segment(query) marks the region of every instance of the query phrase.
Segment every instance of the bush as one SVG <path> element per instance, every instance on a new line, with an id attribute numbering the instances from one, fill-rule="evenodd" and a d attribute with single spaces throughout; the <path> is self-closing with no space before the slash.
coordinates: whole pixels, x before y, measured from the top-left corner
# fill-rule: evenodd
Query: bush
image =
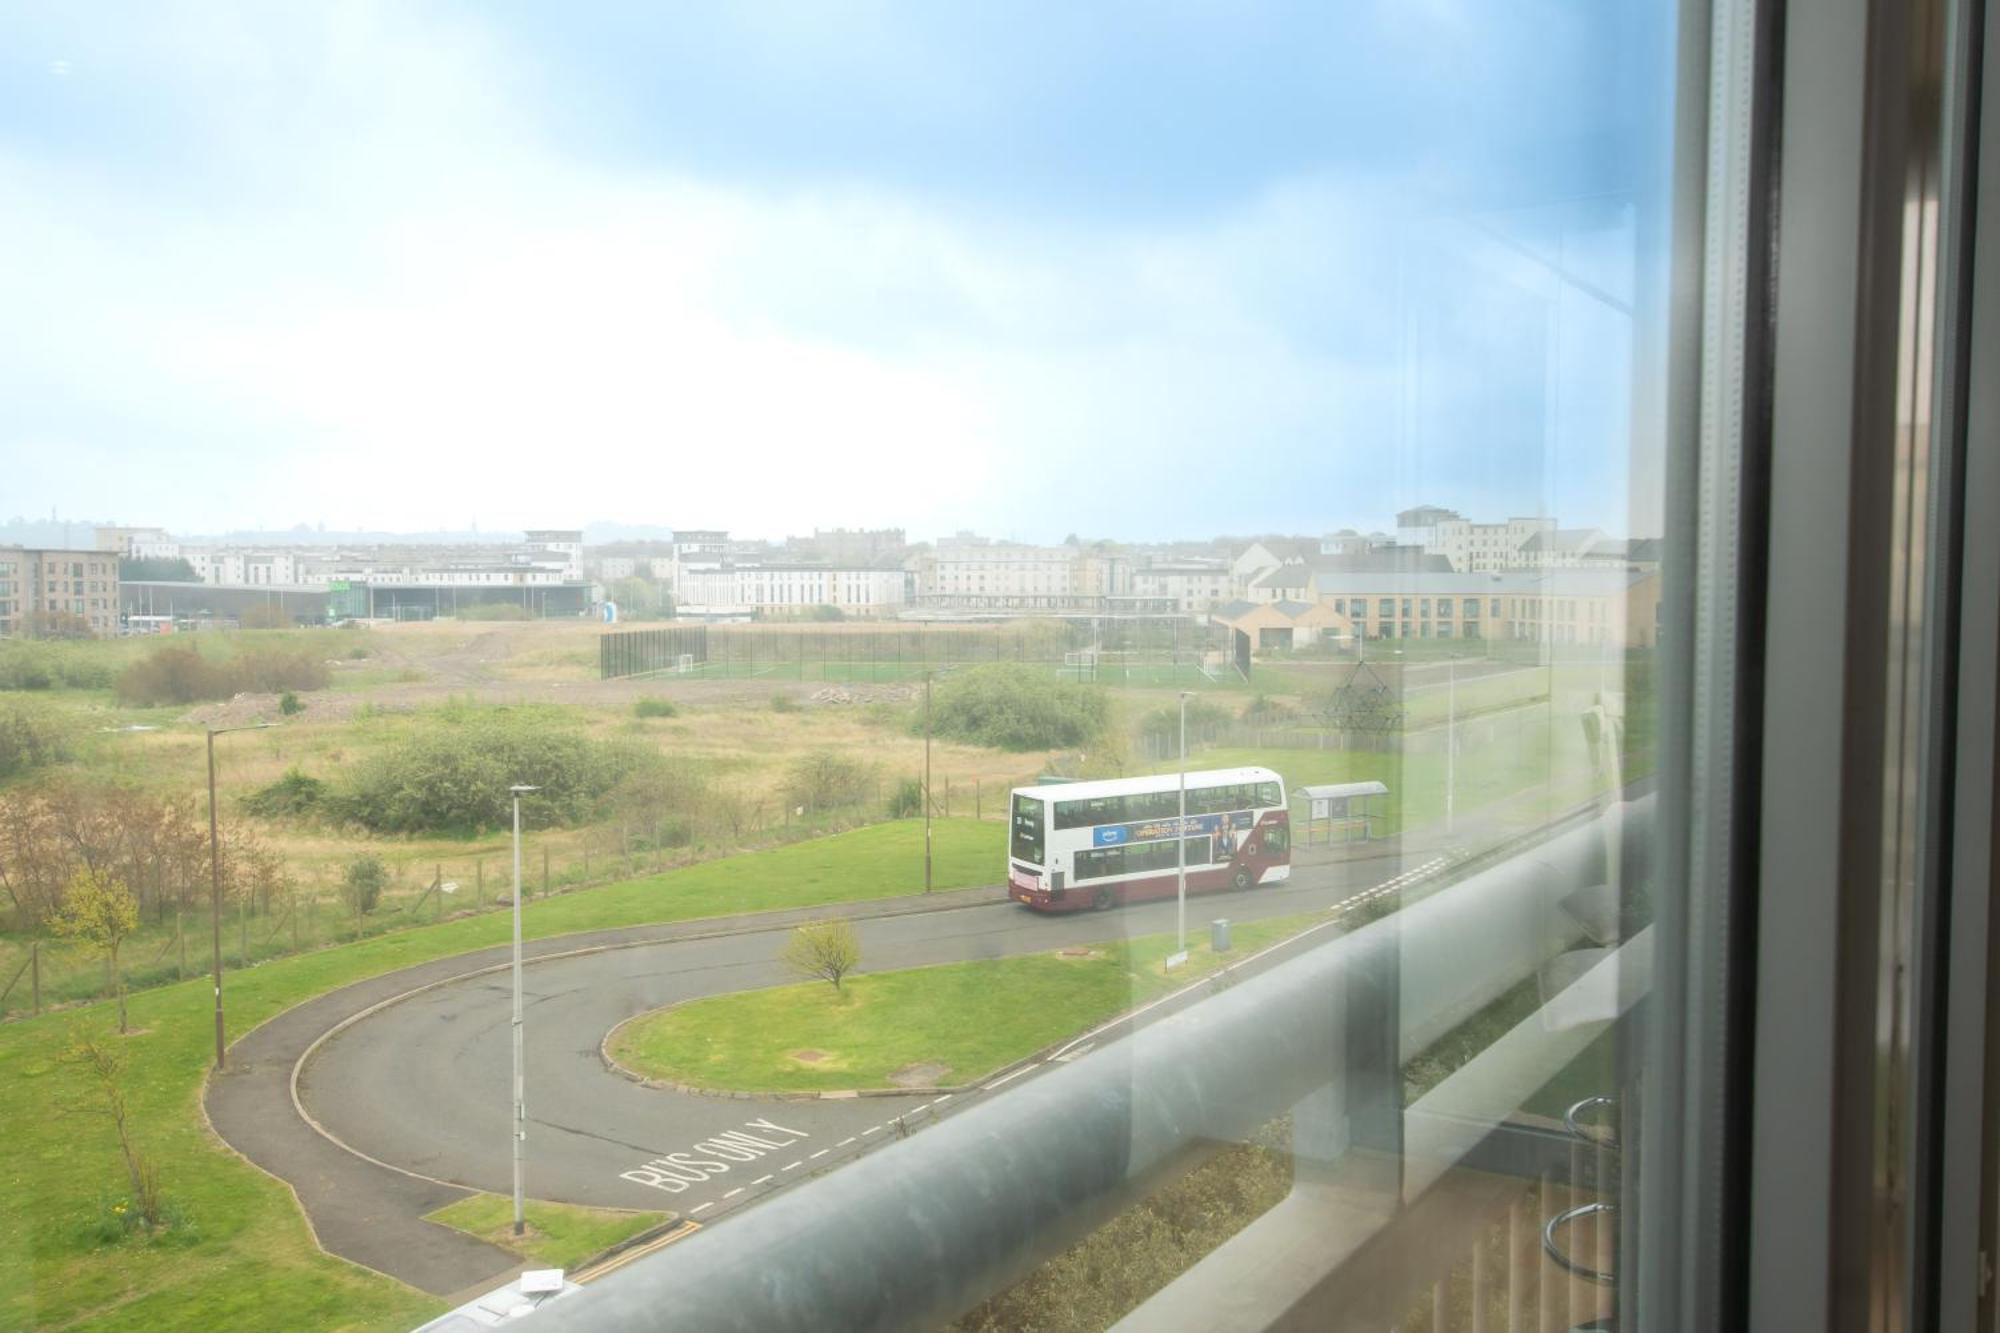
<path id="1" fill-rule="evenodd" d="M 1187 733 L 1190 744 L 1211 739 L 1233 719 L 1225 709 L 1203 700 L 1191 699 L 1186 704 Z M 1177 746 L 1180 734 L 1181 709 L 1178 705 L 1151 710 L 1140 720 L 1139 731 L 1143 737 L 1157 744 Z"/>
<path id="2" fill-rule="evenodd" d="M 678 709 L 670 699 L 653 696 L 639 699 L 635 702 L 633 711 L 636 716 L 641 718 L 662 717 L 674 717 L 678 715 Z"/>
<path id="3" fill-rule="evenodd" d="M 110 686 L 115 675 L 110 645 L 73 644 L 13 639 L 0 641 L 0 690 L 44 690 L 56 688 L 96 689 Z"/>
<path id="4" fill-rule="evenodd" d="M 873 766 L 835 749 L 820 749 L 803 756 L 792 765 L 786 780 L 785 791 L 789 803 L 813 811 L 857 804 L 867 797 L 876 778 Z"/>
<path id="5" fill-rule="evenodd" d="M 40 767 L 67 759 L 70 753 L 70 729 L 56 713 L 43 707 L 31 707 L 23 703 L 0 704 L 0 780 L 11 778 Z"/>
<path id="6" fill-rule="evenodd" d="M 312 777 L 293 766 L 278 780 L 243 798 L 241 805 L 245 811 L 255 816 L 266 818 L 296 817 L 318 812 L 327 797 L 328 787 L 324 781 Z"/>
<path id="7" fill-rule="evenodd" d="M 523 797 L 523 818 L 541 827 L 582 823 L 596 814 L 615 785 L 644 761 L 637 753 L 595 740 L 558 718 L 536 710 L 451 708 L 414 726 L 401 744 L 362 763 L 332 806 L 339 815 L 375 832 L 469 832 L 506 826 L 511 821 L 511 785 L 524 782 L 541 788 Z"/>
<path id="8" fill-rule="evenodd" d="M 329 683 L 327 664 L 309 649 L 255 649 L 224 660 L 212 659 L 191 646 L 165 645 L 125 669 L 117 678 L 115 690 L 122 703 L 151 706 L 226 699 L 242 691 L 265 692 L 320 689 Z"/>
<path id="9" fill-rule="evenodd" d="M 933 688 L 932 734 L 972 744 L 1019 751 L 1076 747 L 1092 742 L 1103 732 L 1108 716 L 1108 698 L 1101 686 L 1056 680 L 1040 670 L 1017 664 L 995 663 L 975 667 L 942 680 Z M 920 708 L 914 726 L 920 732 L 924 721 Z"/>
<path id="10" fill-rule="evenodd" d="M 238 616 L 238 625 L 244 629 L 289 629 L 295 624 L 292 616 L 279 607 L 270 604 L 248 608 Z"/>
<path id="11" fill-rule="evenodd" d="M 388 881 L 388 871 L 380 857 L 373 854 L 364 854 L 350 860 L 343 875 L 341 890 L 348 907 L 358 918 L 374 910 Z"/>
<path id="12" fill-rule="evenodd" d="M 906 818 L 921 815 L 923 805 L 923 789 L 921 781 L 913 777 L 900 780 L 890 798 L 888 812 L 891 818 Z"/>
<path id="13" fill-rule="evenodd" d="M 1274 725 L 1292 721 L 1298 718 L 1299 714 L 1296 708 L 1280 699 L 1259 692 L 1243 709 L 1242 718 L 1245 722 L 1263 725 Z"/>
<path id="14" fill-rule="evenodd" d="M 458 609 L 456 613 L 458 619 L 478 621 L 525 621 L 530 619 L 527 609 L 519 604 L 507 602 L 488 602 Z"/>
<path id="15" fill-rule="evenodd" d="M 800 705 L 795 697 L 789 694 L 777 694 L 772 697 L 770 704 L 771 711 L 778 713 L 794 713 L 800 711 Z"/>
<path id="16" fill-rule="evenodd" d="M 286 716 L 292 716 L 302 711 L 304 706 L 293 691 L 287 690 L 282 695 L 279 702 L 279 712 Z"/>

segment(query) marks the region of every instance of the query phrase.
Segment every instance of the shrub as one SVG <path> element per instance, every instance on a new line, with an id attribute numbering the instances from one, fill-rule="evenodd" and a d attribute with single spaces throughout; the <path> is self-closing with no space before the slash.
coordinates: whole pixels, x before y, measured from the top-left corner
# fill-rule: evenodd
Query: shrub
<path id="1" fill-rule="evenodd" d="M 785 790 L 789 803 L 812 811 L 860 803 L 867 796 L 875 778 L 874 766 L 834 749 L 820 749 L 803 756 L 793 764 L 787 775 Z"/>
<path id="2" fill-rule="evenodd" d="M 888 812 L 892 818 L 907 818 L 922 814 L 923 798 L 923 788 L 920 780 L 913 777 L 902 779 L 897 785 L 890 798 Z"/>
<path id="3" fill-rule="evenodd" d="M 458 619 L 478 621 L 524 621 L 530 619 L 527 609 L 519 604 L 507 602 L 489 602 L 461 608 L 456 613 Z"/>
<path id="4" fill-rule="evenodd" d="M 333 806 L 341 816 L 376 832 L 474 831 L 505 826 L 511 819 L 510 785 L 523 782 L 541 788 L 523 798 L 523 816 L 539 826 L 580 823 L 592 817 L 618 782 L 642 762 L 637 753 L 588 737 L 575 727 L 537 710 L 451 708 L 414 726 L 400 745 L 371 757 L 356 769 Z"/>
<path id="5" fill-rule="evenodd" d="M 800 711 L 800 705 L 794 696 L 782 693 L 773 696 L 769 704 L 771 711 L 778 713 L 794 713 Z"/>
<path id="6" fill-rule="evenodd" d="M 324 802 L 329 788 L 324 781 L 312 777 L 293 766 L 278 780 L 242 799 L 244 811 L 256 816 L 267 818 L 295 817 L 314 814 Z"/>
<path id="7" fill-rule="evenodd" d="M 356 645 L 349 648 L 345 655 L 348 660 L 360 660 L 368 658 L 371 652 L 366 646 Z"/>
<path id="8" fill-rule="evenodd" d="M 358 918 L 374 910 L 379 903 L 382 892 L 388 881 L 388 871 L 380 857 L 371 853 L 358 856 L 349 861 L 344 872 L 341 887 L 343 898 Z"/>
<path id="9" fill-rule="evenodd" d="M 654 695 L 636 700 L 633 710 L 636 716 L 643 718 L 660 717 L 674 717 L 678 715 L 678 709 L 671 700 Z"/>
<path id="10" fill-rule="evenodd" d="M 303 710 L 303 705 L 293 691 L 287 690 L 282 695 L 279 702 L 279 710 L 281 714 L 288 716 L 295 715 Z"/>
<path id="11" fill-rule="evenodd" d="M 0 641 L 0 690 L 43 690 L 57 688 L 95 689 L 108 687 L 114 679 L 114 659 L 109 654 L 117 650 L 111 645 L 78 644 L 13 639 Z"/>
<path id="12" fill-rule="evenodd" d="M 1089 743 L 1103 732 L 1108 716 L 1108 696 L 1096 685 L 1058 680 L 1035 668 L 1009 663 L 994 663 L 975 667 L 944 679 L 933 688 L 932 734 L 966 743 L 1019 751 L 1074 747 Z M 923 724 L 921 707 L 913 723 L 919 731 Z"/>
<path id="13" fill-rule="evenodd" d="M 270 605 L 250 607 L 238 616 L 238 625 L 244 629 L 289 629 L 295 624 L 292 616 L 279 607 Z"/>
<path id="14" fill-rule="evenodd" d="M 270 692 L 324 688 L 330 679 L 326 663 L 308 649 L 259 648 L 224 660 L 212 659 L 191 646 L 165 645 L 125 669 L 117 678 L 115 689 L 122 703 L 147 706 L 225 699 L 241 691 Z"/>
<path id="15" fill-rule="evenodd" d="M 70 728 L 54 712 L 42 707 L 31 707 L 23 703 L 0 704 L 0 781 L 70 757 Z"/>
<path id="16" fill-rule="evenodd" d="M 1190 744 L 1210 739 L 1233 719 L 1227 710 L 1203 700 L 1191 698 L 1186 705 L 1187 736 Z M 1140 735 L 1159 745 L 1177 746 L 1180 735 L 1181 710 L 1178 704 L 1153 710 L 1144 715 L 1139 724 Z"/>
<path id="17" fill-rule="evenodd" d="M 128 667 L 116 680 L 116 693 L 122 702 L 138 705 L 185 704 L 203 700 L 227 698 L 234 692 L 230 673 L 192 647 L 166 645 Z"/>

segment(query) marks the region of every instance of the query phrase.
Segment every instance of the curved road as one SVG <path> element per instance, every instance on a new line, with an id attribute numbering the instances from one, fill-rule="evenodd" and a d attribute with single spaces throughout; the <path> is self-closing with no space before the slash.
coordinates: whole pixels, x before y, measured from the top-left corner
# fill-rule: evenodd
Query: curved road
<path id="1" fill-rule="evenodd" d="M 844 915 L 855 919 L 866 971 L 996 957 L 1173 930 L 1172 901 L 1097 914 L 1043 917 L 1004 900 L 994 888 L 939 896 L 939 903 L 879 902 L 539 941 L 524 972 L 528 1082 L 527 1191 L 532 1198 L 678 1212 L 703 1223 L 895 1137 L 897 1116 L 913 1127 L 991 1093 L 995 1083 L 942 1100 L 929 1096 L 793 1099 L 706 1096 L 641 1086 L 606 1068 L 599 1051 L 606 1032 L 629 1016 L 678 1001 L 787 981 L 775 959 L 787 930 L 805 916 Z M 221 1136 L 251 1159 L 293 1185 L 323 1247 L 443 1296 L 492 1282 L 516 1265 L 512 1254 L 419 1219 L 470 1188 L 511 1193 L 509 987 L 504 950 L 488 950 L 352 985 L 281 1015 L 237 1043 L 230 1074 L 212 1080 L 205 1103 Z M 1289 884 L 1197 898 L 1188 904 L 1191 935 L 1217 916 L 1245 920 L 1327 907 L 1386 880 L 1418 859 L 1379 855 L 1366 859 L 1298 864 Z"/>

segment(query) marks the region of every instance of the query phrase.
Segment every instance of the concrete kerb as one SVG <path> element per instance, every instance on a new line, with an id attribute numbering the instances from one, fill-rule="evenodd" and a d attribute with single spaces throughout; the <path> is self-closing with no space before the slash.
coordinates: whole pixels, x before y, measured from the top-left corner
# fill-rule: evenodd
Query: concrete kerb
<path id="1" fill-rule="evenodd" d="M 649 1076 L 621 1064 L 609 1053 L 613 1037 L 626 1026 L 641 1019 L 664 1014 L 694 1001 L 682 1001 L 630 1017 L 611 1028 L 598 1045 L 601 1064 L 611 1073 L 641 1086 L 675 1093 L 723 1099 L 778 1102 L 956 1095 L 979 1090 L 1123 1028 L 1130 1029 L 1144 1016 L 1165 1017 L 1196 991 L 1213 990 L 1219 979 L 1261 963 L 1268 966 L 1280 952 L 1296 948 L 1299 941 L 1340 923 L 1340 916 L 1369 893 L 1379 891 L 1381 885 L 1330 907 L 1328 920 L 1314 924 L 1251 955 L 1202 976 L 1182 987 L 1116 1016 L 1081 1035 L 1058 1041 L 992 1070 L 970 1084 L 807 1091 L 752 1091 L 712 1088 Z M 1448 858 L 1441 857 L 1387 883 L 1403 888 L 1454 868 Z M 929 1108 L 916 1108 L 910 1115 L 922 1115 Z"/>
<path id="2" fill-rule="evenodd" d="M 295 1061 L 289 1075 L 289 1096 L 296 1114 L 318 1135 L 356 1158 L 404 1176 L 455 1189 L 482 1192 L 479 1186 L 434 1176 L 383 1161 L 343 1141 L 308 1112 L 299 1090 L 303 1071 L 325 1043 L 354 1024 L 385 1009 L 444 986 L 512 969 L 511 959 L 442 977 L 384 998 L 336 1022 L 316 1037 Z M 623 940 L 540 954 L 523 960 L 524 966 L 670 942 L 678 943 L 778 931 L 790 928 L 788 924 L 760 923 L 732 929 L 676 934 L 666 941 L 658 938 Z M 931 901 L 887 911 L 840 913 L 846 919 L 871 920 L 967 909 L 1004 901 L 1004 886 L 980 886 L 990 890 L 985 896 L 947 904 Z M 205 1079 L 202 1099 L 204 1104 L 212 1078 Z"/>

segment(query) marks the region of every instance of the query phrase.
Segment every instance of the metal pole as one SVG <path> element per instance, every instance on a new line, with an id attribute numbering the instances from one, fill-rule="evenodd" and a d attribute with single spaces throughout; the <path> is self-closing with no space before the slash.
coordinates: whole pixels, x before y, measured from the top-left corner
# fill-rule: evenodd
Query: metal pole
<path id="1" fill-rule="evenodd" d="M 933 867 L 932 863 L 931 759 L 931 710 L 932 676 L 927 670 L 925 676 L 924 715 L 925 737 L 924 818 L 924 891 L 928 895 L 932 890 Z"/>
<path id="2" fill-rule="evenodd" d="M 211 728 L 207 733 L 207 767 L 209 814 L 211 845 L 211 896 L 212 958 L 214 1009 L 214 1066 L 217 1071 L 225 1069 L 225 1025 L 223 1001 L 220 926 L 221 898 L 219 858 L 219 839 L 216 804 L 215 731 Z"/>
<path id="3" fill-rule="evenodd" d="M 513 1171 L 513 1235 L 524 1235 L 524 1188 L 523 1183 L 525 1127 L 522 968 L 522 888 L 520 822 L 520 797 L 523 787 L 513 789 L 513 858 L 514 886 L 512 900 L 512 999 L 513 1131 L 512 1157 Z"/>
<path id="4" fill-rule="evenodd" d="M 1445 803 L 1447 836 L 1453 834 L 1455 826 L 1455 756 L 1456 752 L 1455 733 L 1455 657 L 1447 659 L 1448 671 L 1447 765 Z"/>
<path id="5" fill-rule="evenodd" d="M 1186 730 L 1186 704 L 1190 693 L 1183 690 L 1180 694 L 1178 802 L 1178 817 L 1176 829 L 1177 873 L 1177 952 L 1185 954 L 1187 948 L 1185 903 L 1186 887 L 1186 781 L 1187 775 Z"/>

